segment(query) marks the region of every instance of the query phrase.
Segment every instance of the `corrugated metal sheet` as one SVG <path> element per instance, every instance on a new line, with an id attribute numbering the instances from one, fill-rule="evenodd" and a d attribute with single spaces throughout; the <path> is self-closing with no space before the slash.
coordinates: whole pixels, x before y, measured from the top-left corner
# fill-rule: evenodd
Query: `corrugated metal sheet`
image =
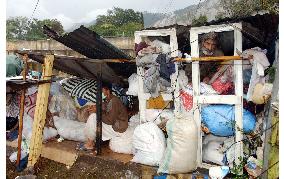
<path id="1" fill-rule="evenodd" d="M 111 67 L 110 67 L 105 63 L 103 63 L 97 60 L 86 58 L 82 58 L 72 57 L 68 56 L 54 55 L 55 56 L 53 68 L 75 76 L 91 79 L 96 79 L 97 74 L 99 73 L 101 68 L 102 74 L 102 80 L 106 82 L 122 85 L 124 85 L 125 84 L 123 75 L 117 75 Z M 16 52 L 22 55 L 27 54 L 29 58 L 30 58 L 38 62 L 43 64 L 44 62 L 44 54 L 40 53 L 23 51 Z M 119 63 L 115 63 L 121 65 L 123 65 Z M 129 63 L 124 63 L 127 64 Z"/>
<path id="2" fill-rule="evenodd" d="M 69 33 L 62 36 L 60 36 L 53 30 L 46 26 L 44 26 L 43 29 L 45 34 L 59 42 L 87 57 L 93 59 L 124 59 L 131 60 L 132 58 L 116 47 L 101 37 L 95 32 L 90 30 L 87 28 L 83 26 Z"/>
<path id="3" fill-rule="evenodd" d="M 55 40 L 61 43 L 87 57 L 91 59 L 116 59 L 133 60 L 133 58 L 126 54 L 122 51 L 101 37 L 95 32 L 90 30 L 83 26 L 67 34 L 60 36 L 54 31 L 48 27 L 44 25 L 44 33 Z M 132 63 L 107 63 L 103 65 L 104 77 L 109 76 L 115 75 L 123 78 L 128 78 L 131 74 L 136 72 L 136 65 Z M 87 63 L 82 65 L 87 65 L 87 67 L 91 72 L 97 69 L 91 69 L 97 67 L 93 65 L 89 67 Z M 109 75 L 106 74 L 108 71 L 115 74 Z M 108 79 L 108 81 L 113 81 L 112 79 Z M 68 68 L 68 66 L 65 67 Z M 82 74 L 82 72 L 79 73 Z"/>

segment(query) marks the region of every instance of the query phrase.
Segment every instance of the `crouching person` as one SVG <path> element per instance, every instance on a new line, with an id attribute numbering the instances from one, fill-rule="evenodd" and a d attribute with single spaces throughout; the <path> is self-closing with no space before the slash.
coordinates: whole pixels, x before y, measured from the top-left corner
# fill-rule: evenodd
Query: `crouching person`
<path id="1" fill-rule="evenodd" d="M 102 97 L 104 101 L 102 104 L 102 140 L 105 141 L 112 139 L 113 137 L 117 137 L 120 136 L 127 130 L 128 126 L 128 115 L 126 107 L 125 107 L 120 99 L 112 94 L 111 91 L 111 87 L 107 85 L 103 84 L 102 95 Z M 94 143 L 96 136 L 96 123 L 97 125 L 96 116 L 96 107 L 97 106 L 93 105 L 88 108 L 90 115 L 88 119 L 86 124 L 85 133 L 87 140 L 87 141 L 82 147 L 81 145 L 81 149 L 86 150 L 91 150 L 95 147 Z"/>

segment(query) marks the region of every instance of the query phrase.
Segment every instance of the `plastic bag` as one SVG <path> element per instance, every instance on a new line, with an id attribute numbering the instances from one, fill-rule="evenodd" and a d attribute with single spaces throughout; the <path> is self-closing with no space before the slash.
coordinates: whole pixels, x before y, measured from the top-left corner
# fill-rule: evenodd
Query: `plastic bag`
<path id="1" fill-rule="evenodd" d="M 162 122 L 162 121 L 168 119 L 166 120 L 173 119 L 174 117 L 174 115 L 172 110 L 168 110 L 164 109 L 165 110 L 159 109 L 146 109 L 146 118 L 145 116 L 146 121 L 141 121 L 142 123 L 149 122 L 153 122 L 158 125 Z"/>
<path id="2" fill-rule="evenodd" d="M 202 119 L 202 121 L 212 134 L 219 136 L 230 136 L 234 135 L 235 127 L 235 110 L 234 106 L 228 105 L 207 105 L 209 106 L 202 107 L 201 113 Z M 254 130 L 256 122 L 256 117 L 250 112 L 244 109 L 243 110 L 243 132 L 248 133 Z"/>
<path id="3" fill-rule="evenodd" d="M 133 73 L 128 79 L 129 87 L 127 92 L 126 93 L 127 95 L 138 96 L 139 85 L 138 84 L 138 75 L 135 73 Z"/>
<path id="4" fill-rule="evenodd" d="M 163 133 L 159 127 L 155 124 L 151 122 L 147 122 L 136 127 L 135 131 L 134 129 L 133 140 L 134 156 L 132 160 L 130 161 L 134 162 L 152 166 L 158 166 L 163 156 L 166 146 L 165 138 Z"/>
<path id="5" fill-rule="evenodd" d="M 48 108 L 51 113 L 59 113 L 59 117 L 70 120 L 77 120 L 77 111 L 75 105 L 75 103 L 71 96 L 70 96 L 66 93 L 62 93 L 57 95 L 52 96 L 52 97 L 49 103 Z"/>
<path id="6" fill-rule="evenodd" d="M 33 120 L 30 116 L 25 113 L 23 119 L 23 131 L 22 133 L 26 140 L 27 139 L 29 142 L 32 136 Z M 54 137 L 58 134 L 56 129 L 55 129 L 51 127 L 44 127 L 43 134 L 43 141 L 45 141 Z"/>
<path id="7" fill-rule="evenodd" d="M 84 142 L 87 140 L 85 135 L 84 131 L 86 124 L 86 123 L 65 119 L 59 118 L 61 117 L 54 116 L 54 124 L 57 129 L 58 133 L 61 137 L 65 139 L 77 141 Z"/>
<path id="8" fill-rule="evenodd" d="M 169 120 L 166 127 L 168 135 L 167 142 L 167 147 L 161 163 L 158 170 L 158 173 L 167 173 L 171 174 L 180 173 L 186 173 L 195 170 L 197 166 L 197 158 L 198 136 L 197 127 L 194 120 L 190 119 L 186 116 L 179 116 L 175 119 Z"/>
<path id="9" fill-rule="evenodd" d="M 9 159 L 13 164 L 17 159 L 17 152 L 18 151 L 14 152 L 10 155 Z M 27 156 L 29 154 L 25 152 L 26 151 L 21 150 L 21 159 L 19 160 L 21 160 Z"/>
<path id="10" fill-rule="evenodd" d="M 140 123 L 139 113 L 135 115 L 134 115 L 129 119 L 128 126 L 131 127 L 135 127 L 139 125 Z"/>
<path id="11" fill-rule="evenodd" d="M 129 126 L 125 132 L 120 136 L 110 139 L 109 146 L 111 150 L 118 153 L 131 154 L 132 154 L 133 150 L 132 140 L 135 127 L 133 127 Z"/>
<path id="12" fill-rule="evenodd" d="M 262 104 L 266 103 L 270 96 L 271 96 L 273 87 L 273 84 L 269 83 L 261 84 L 263 83 L 257 83 L 254 88 L 252 96 L 252 101 L 256 104 Z"/>
<path id="13" fill-rule="evenodd" d="M 224 137 L 219 137 L 209 134 L 203 140 L 203 147 L 202 158 L 204 162 L 212 162 L 216 164 L 222 165 L 224 164 L 223 162 L 224 154 L 220 148 L 221 148 L 221 144 L 228 138 Z"/>

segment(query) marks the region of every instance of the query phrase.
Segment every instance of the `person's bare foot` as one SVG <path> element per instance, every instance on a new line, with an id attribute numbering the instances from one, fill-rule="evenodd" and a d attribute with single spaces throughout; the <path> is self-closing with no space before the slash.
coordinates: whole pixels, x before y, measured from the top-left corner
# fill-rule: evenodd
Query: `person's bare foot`
<path id="1" fill-rule="evenodd" d="M 86 143 L 84 145 L 85 148 L 88 149 L 93 149 L 94 147 L 94 142 L 93 141 L 88 139 Z"/>

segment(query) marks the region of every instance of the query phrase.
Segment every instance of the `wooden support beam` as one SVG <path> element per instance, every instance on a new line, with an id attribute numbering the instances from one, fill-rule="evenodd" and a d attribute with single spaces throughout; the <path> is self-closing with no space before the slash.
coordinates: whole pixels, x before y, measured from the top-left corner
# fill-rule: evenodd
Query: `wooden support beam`
<path id="1" fill-rule="evenodd" d="M 97 86 L 96 103 L 96 111 L 97 119 L 96 136 L 96 145 L 97 155 L 101 155 L 101 151 L 102 133 L 102 68 L 100 64 L 99 74 L 98 72 L 97 77 Z"/>
<path id="2" fill-rule="evenodd" d="M 226 61 L 237 60 L 241 60 L 243 59 L 239 56 L 218 56 L 216 57 L 193 57 L 189 59 L 187 58 L 175 58 L 175 61 L 180 62 L 195 61 Z"/>
<path id="3" fill-rule="evenodd" d="M 38 91 L 36 105 L 33 124 L 32 137 L 31 137 L 29 154 L 28 163 L 28 167 L 33 167 L 37 161 L 41 154 L 42 149 L 43 133 L 44 126 L 45 122 L 47 109 L 48 105 L 48 100 L 50 88 L 50 83 L 46 83 L 44 84 L 40 84 L 38 88 Z M 43 80 L 49 80 L 51 79 L 53 64 L 54 59 L 54 55 L 46 55 L 44 60 L 43 71 Z"/>
<path id="4" fill-rule="evenodd" d="M 16 165 L 19 166 L 20 161 L 21 157 L 21 148 L 22 138 L 23 122 L 24 109 L 25 95 L 26 90 L 24 89 L 23 88 L 21 92 L 20 105 L 20 109 L 19 120 L 19 124 L 18 141 L 18 149 Z M 28 56 L 26 55 L 23 56 L 24 65 L 24 69 L 22 74 L 23 76 L 23 80 L 26 81 L 26 77 L 28 70 L 27 62 L 28 58 Z"/>

